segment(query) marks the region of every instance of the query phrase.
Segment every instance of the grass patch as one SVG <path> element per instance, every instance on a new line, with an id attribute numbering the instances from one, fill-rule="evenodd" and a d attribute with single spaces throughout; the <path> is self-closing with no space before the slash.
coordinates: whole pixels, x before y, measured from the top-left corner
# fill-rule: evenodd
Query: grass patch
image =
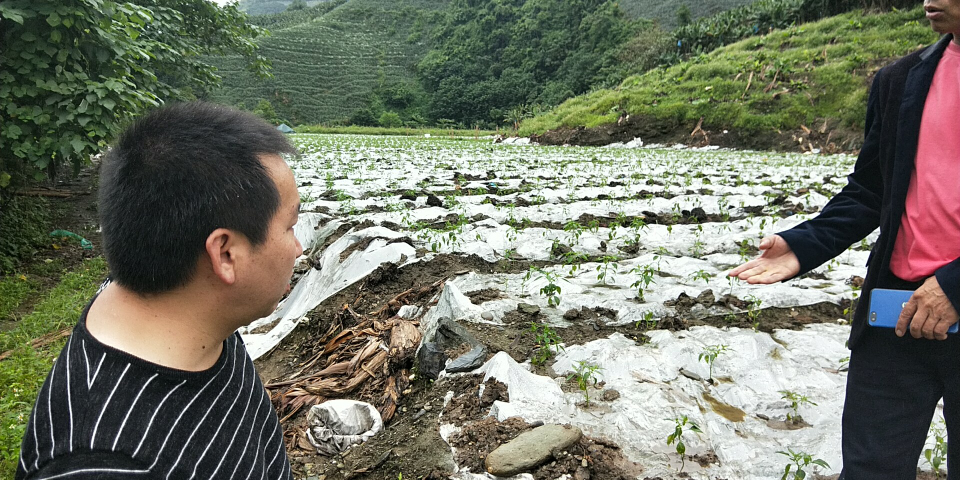
<path id="1" fill-rule="evenodd" d="M 19 196 L 12 196 L 0 205 L 0 238 L 0 273 L 6 273 L 14 271 L 24 259 L 30 258 L 37 251 L 38 247 L 45 244 L 47 239 L 46 234 L 50 219 L 49 204 L 45 199 Z"/>
<path id="2" fill-rule="evenodd" d="M 6 319 L 36 290 L 37 282 L 29 279 L 26 275 L 15 273 L 4 278 L 0 279 L 0 320 Z"/>
<path id="3" fill-rule="evenodd" d="M 507 131 L 499 132 L 488 130 L 466 130 L 431 128 L 396 128 L 353 126 L 338 126 L 306 125 L 293 128 L 298 133 L 323 134 L 346 134 L 369 135 L 414 136 L 421 136 L 429 134 L 433 137 L 464 137 L 487 136 L 499 133 L 504 134 L 511 133 Z"/>
<path id="4" fill-rule="evenodd" d="M 11 352 L 10 356 L 0 362 L 0 384 L 3 390 L 0 394 L 0 472 L 0 478 L 13 478 L 16 470 L 22 436 L 37 394 L 65 340 L 56 341 L 45 347 L 35 348 L 31 346 L 31 341 L 45 335 L 58 332 L 75 324 L 81 312 L 106 276 L 107 268 L 105 260 L 99 257 L 86 260 L 75 271 L 64 273 L 59 284 L 43 295 L 33 311 L 22 318 L 14 329 L 0 333 L 0 352 Z M 0 282 L 0 287 L 20 291 L 23 287 L 14 287 L 9 278 Z"/>
<path id="5" fill-rule="evenodd" d="M 737 130 L 742 135 L 817 126 L 826 120 L 845 129 L 862 130 L 870 79 L 877 70 L 897 58 L 935 41 L 938 37 L 923 20 L 923 9 L 879 14 L 867 14 L 857 11 L 743 40 L 670 67 L 627 78 L 615 89 L 600 90 L 568 100 L 555 109 L 523 123 L 519 133 L 524 136 L 562 127 L 595 126 L 612 123 L 624 112 L 645 117 L 668 126 L 677 124 L 692 125 L 704 117 L 704 128 Z"/>

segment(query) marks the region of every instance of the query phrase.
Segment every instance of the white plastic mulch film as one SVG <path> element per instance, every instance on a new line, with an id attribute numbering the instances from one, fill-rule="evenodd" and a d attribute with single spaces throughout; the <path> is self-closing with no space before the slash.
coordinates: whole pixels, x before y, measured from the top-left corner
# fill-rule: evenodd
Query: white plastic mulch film
<path id="1" fill-rule="evenodd" d="M 425 313 L 420 330 L 430 331 L 440 318 L 496 325 L 521 302 L 540 306 L 540 320 L 557 327 L 571 325 L 562 315 L 570 309 L 602 307 L 618 312 L 607 324 L 626 326 L 677 315 L 698 318 L 776 307 L 791 308 L 856 299 L 856 276 L 862 276 L 876 232 L 806 277 L 772 286 L 754 286 L 726 279 L 724 272 L 755 255 L 759 238 L 791 227 L 815 215 L 844 184 L 855 157 L 725 151 L 646 145 L 639 139 L 609 148 L 551 147 L 463 139 L 296 135 L 304 157 L 293 164 L 305 213 L 296 230 L 308 254 L 345 223 L 353 229 L 313 256 L 316 265 L 301 278 L 275 313 L 242 331 L 254 358 L 275 347 L 314 306 L 388 262 L 400 265 L 432 259 L 436 254 L 475 255 L 489 262 L 519 258 L 549 263 L 525 273 L 466 273 L 449 280 L 436 305 Z M 716 454 L 716 462 L 704 466 L 687 459 L 682 474 L 697 479 L 779 479 L 789 459 L 776 452 L 791 449 L 830 463 L 816 472 L 827 476 L 840 471 L 840 419 L 844 395 L 847 326 L 837 321 L 767 334 L 750 329 L 697 327 L 681 331 L 652 330 L 645 345 L 617 333 L 582 345 L 566 345 L 553 365 L 557 378 L 532 374 L 528 362 L 519 364 L 504 353 L 497 353 L 479 371 L 508 385 L 510 403 L 496 402 L 489 413 L 501 419 L 517 415 L 526 420 L 575 424 L 587 435 L 608 438 L 621 446 L 627 457 L 646 468 L 642 477 L 681 478 L 675 446 L 665 443 L 676 418 L 684 416 L 701 427 L 702 433 L 684 432 L 688 455 Z M 597 377 L 620 396 L 584 409 L 582 395 L 559 387 L 581 361 L 598 367 Z M 743 308 L 697 304 L 681 312 L 672 303 L 683 294 L 695 298 L 707 290 L 741 300 Z M 806 397 L 798 412 L 807 424 L 800 429 L 784 422 L 792 410 L 784 391 Z M 502 291 L 499 298 L 474 306 L 464 294 L 488 287 Z M 707 347 L 726 346 L 714 363 L 712 383 L 707 364 L 698 358 Z M 557 244 L 590 258 L 556 257 Z M 492 478 L 480 472 L 460 472 L 459 479 Z M 435 194 L 443 206 L 427 205 L 426 193 Z M 553 299 L 543 289 L 551 283 L 561 289 Z M 442 425 L 441 434 L 447 437 L 457 426 Z M 412 306 L 403 315 L 420 314 Z"/>

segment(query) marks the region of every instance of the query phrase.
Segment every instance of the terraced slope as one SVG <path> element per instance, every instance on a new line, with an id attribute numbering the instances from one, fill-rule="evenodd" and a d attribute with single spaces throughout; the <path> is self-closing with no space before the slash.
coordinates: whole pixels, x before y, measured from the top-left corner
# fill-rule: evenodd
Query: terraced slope
<path id="1" fill-rule="evenodd" d="M 320 123 L 344 119 L 367 104 L 369 95 L 374 88 L 386 83 L 416 82 L 413 68 L 426 51 L 426 45 L 421 41 L 407 41 L 414 23 L 429 12 L 445 6 L 447 1 L 401 0 L 390 2 L 379 0 L 352 0 L 311 21 L 276 31 L 261 42 L 261 54 L 273 62 L 273 79 L 261 80 L 246 72 L 242 57 L 229 57 L 218 61 L 224 87 L 208 96 L 213 101 L 253 108 L 261 98 L 272 103 L 279 117 L 294 123 Z"/>

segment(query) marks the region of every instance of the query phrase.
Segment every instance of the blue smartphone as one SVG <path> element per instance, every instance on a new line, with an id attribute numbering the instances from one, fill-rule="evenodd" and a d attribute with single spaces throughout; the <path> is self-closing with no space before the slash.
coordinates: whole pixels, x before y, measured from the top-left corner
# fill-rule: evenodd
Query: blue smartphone
<path id="1" fill-rule="evenodd" d="M 870 326 L 881 327 L 894 328 L 898 321 L 900 313 L 912 295 L 914 291 L 874 288 L 870 294 L 870 298 L 868 322 Z M 960 322 L 954 324 L 948 329 L 948 333 L 957 333 L 960 326 Z"/>

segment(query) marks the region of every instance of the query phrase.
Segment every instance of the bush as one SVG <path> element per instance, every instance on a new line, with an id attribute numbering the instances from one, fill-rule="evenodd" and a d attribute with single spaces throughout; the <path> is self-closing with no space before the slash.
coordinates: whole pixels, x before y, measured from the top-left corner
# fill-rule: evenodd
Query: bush
<path id="1" fill-rule="evenodd" d="M 6 273 L 11 271 L 19 265 L 22 261 L 35 253 L 38 247 L 45 244 L 47 229 L 50 220 L 48 204 L 44 199 L 12 196 L 0 204 L 0 232 L 4 232 L 0 237 L 0 273 Z"/>
<path id="2" fill-rule="evenodd" d="M 398 113 L 388 111 L 383 113 L 379 118 L 378 122 L 381 127 L 391 128 L 395 128 L 403 126 L 403 123 Z"/>

